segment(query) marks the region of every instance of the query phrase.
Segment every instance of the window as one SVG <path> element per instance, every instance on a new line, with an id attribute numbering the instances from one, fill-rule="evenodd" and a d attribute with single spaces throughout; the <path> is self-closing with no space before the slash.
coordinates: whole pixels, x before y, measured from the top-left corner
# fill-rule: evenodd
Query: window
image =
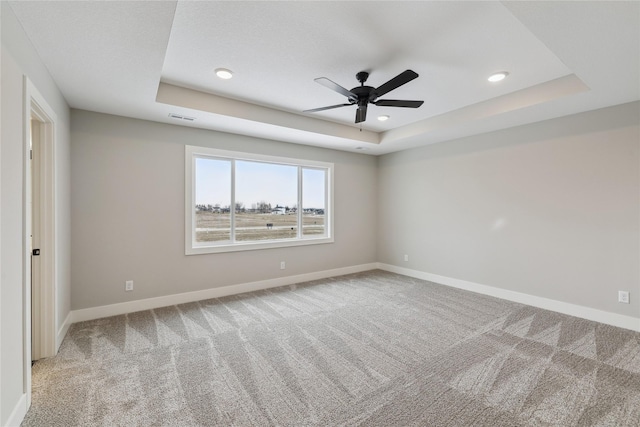
<path id="1" fill-rule="evenodd" d="M 219 150 L 202 147 L 186 146 L 185 153 L 186 190 L 185 247 L 186 254 L 195 254 L 272 248 L 333 242 L 332 229 L 332 200 L 333 164 L 327 163 Z"/>

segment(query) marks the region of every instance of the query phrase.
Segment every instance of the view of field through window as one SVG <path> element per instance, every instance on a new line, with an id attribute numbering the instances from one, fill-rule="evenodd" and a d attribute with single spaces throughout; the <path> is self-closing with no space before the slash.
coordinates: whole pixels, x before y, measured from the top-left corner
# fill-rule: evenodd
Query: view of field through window
<path id="1" fill-rule="evenodd" d="M 195 161 L 195 242 L 223 242 L 227 241 L 244 242 L 291 239 L 326 235 L 325 213 L 326 209 L 326 169 L 253 161 L 198 157 Z M 232 174 L 235 174 L 233 205 L 232 209 Z M 298 233 L 299 221 L 303 222 L 300 237 Z"/>

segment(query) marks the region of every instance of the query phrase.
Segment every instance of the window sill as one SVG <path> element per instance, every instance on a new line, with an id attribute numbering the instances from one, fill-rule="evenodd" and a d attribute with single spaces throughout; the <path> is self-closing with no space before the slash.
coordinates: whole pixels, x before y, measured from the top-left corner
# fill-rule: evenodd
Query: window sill
<path id="1" fill-rule="evenodd" d="M 185 255 L 192 255 L 216 253 L 233 252 L 257 250 L 290 247 L 334 243 L 333 237 L 324 237 L 322 238 L 314 238 L 290 240 L 285 240 L 261 242 L 253 242 L 229 244 L 211 245 L 202 244 L 201 246 L 185 247 Z"/>

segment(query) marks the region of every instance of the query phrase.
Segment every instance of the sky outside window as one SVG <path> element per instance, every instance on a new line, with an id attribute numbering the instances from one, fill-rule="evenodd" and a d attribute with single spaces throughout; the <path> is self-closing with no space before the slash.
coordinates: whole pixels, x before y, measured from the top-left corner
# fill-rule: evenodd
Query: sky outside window
<path id="1" fill-rule="evenodd" d="M 197 205 L 218 205 L 221 207 L 229 206 L 231 202 L 231 161 L 207 158 L 195 158 L 196 164 L 195 191 L 196 195 L 195 199 Z"/>
<path id="2" fill-rule="evenodd" d="M 324 209 L 326 208 L 325 203 L 325 181 L 326 171 L 319 169 L 313 169 L 303 168 L 303 193 L 302 197 L 303 201 L 303 208 Z"/>
<path id="3" fill-rule="evenodd" d="M 269 163 L 264 163 L 245 161 L 236 161 L 236 203 L 242 202 L 246 208 L 251 208 L 253 204 L 261 202 L 269 203 L 273 209 L 277 205 L 291 208 L 297 204 L 297 166 L 282 165 Z"/>
<path id="4" fill-rule="evenodd" d="M 270 204 L 274 209 L 276 205 L 292 208 L 297 205 L 297 166 L 237 160 L 236 165 L 236 203 L 243 203 L 245 208 L 250 209 L 252 205 L 263 201 Z M 203 158 L 196 158 L 196 204 L 226 207 L 230 205 L 231 178 L 231 162 L 226 160 Z M 321 209 L 325 207 L 325 174 L 324 170 L 303 169 L 303 196 L 305 207 Z"/>

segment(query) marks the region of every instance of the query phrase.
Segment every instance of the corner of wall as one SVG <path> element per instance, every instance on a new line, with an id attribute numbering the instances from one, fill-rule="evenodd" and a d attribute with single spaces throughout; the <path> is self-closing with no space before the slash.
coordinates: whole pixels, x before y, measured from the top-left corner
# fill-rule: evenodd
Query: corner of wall
<path id="1" fill-rule="evenodd" d="M 447 286 L 465 290 L 539 308 L 614 326 L 640 332 L 640 318 L 633 317 L 563 302 L 546 298 L 486 285 L 420 271 L 383 263 L 376 264 L 379 269 Z"/>

